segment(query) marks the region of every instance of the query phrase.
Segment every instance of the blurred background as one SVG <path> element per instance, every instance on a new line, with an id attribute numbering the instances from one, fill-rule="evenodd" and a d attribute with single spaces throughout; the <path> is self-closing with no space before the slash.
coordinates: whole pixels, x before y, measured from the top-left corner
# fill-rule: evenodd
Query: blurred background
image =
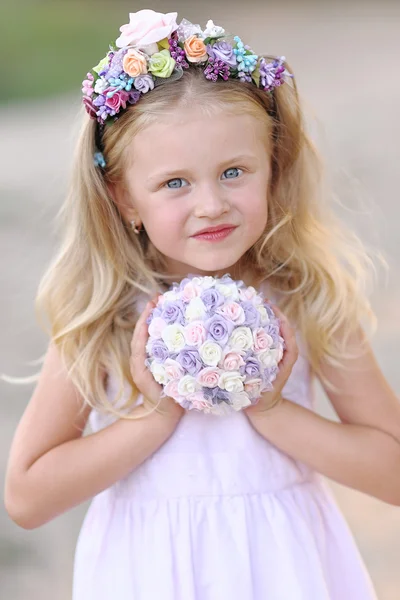
<path id="1" fill-rule="evenodd" d="M 371 300 L 380 322 L 373 344 L 379 364 L 397 394 L 400 388 L 399 349 L 400 345 L 398 309 L 400 297 L 398 222 L 400 218 L 399 186 L 400 92 L 399 64 L 400 50 L 400 4 L 397 0 L 331 2 L 299 0 L 242 1 L 154 1 L 150 4 L 133 1 L 74 1 L 2 0 L 0 11 L 0 236 L 1 278 L 0 314 L 1 324 L 0 372 L 16 376 L 30 376 L 39 366 L 32 363 L 44 353 L 48 342 L 35 319 L 33 304 L 38 282 L 56 244 L 52 222 L 65 193 L 77 129 L 81 82 L 87 71 L 105 55 L 109 43 L 117 38 L 119 26 L 129 21 L 128 13 L 149 7 L 162 12 L 177 11 L 179 16 L 204 25 L 208 19 L 239 35 L 259 53 L 285 55 L 295 73 L 311 134 L 325 158 L 327 175 L 337 199 L 337 210 L 372 250 L 378 249 L 390 265 L 389 276 L 382 270 Z M 5 600 L 65 600 L 70 599 L 74 548 L 87 505 L 80 506 L 36 531 L 21 530 L 9 520 L 1 502 L 0 509 L 0 596 Z M 400 509 L 335 484 L 330 484 L 354 535 L 381 600 L 400 599 Z M 8 452 L 15 428 L 33 391 L 33 386 L 14 386 L 0 381 L 0 479 L 3 483 Z M 320 388 L 316 386 L 319 412 L 335 418 Z"/>

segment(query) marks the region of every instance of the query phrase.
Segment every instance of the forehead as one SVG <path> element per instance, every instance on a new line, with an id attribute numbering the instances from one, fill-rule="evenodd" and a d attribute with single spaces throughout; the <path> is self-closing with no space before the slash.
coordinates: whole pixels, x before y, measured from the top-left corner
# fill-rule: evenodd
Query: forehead
<path id="1" fill-rule="evenodd" d="M 160 118 L 137 133 L 131 143 L 129 150 L 134 163 L 138 167 L 142 165 L 169 162 L 175 157 L 180 159 L 185 158 L 187 162 L 203 161 L 209 158 L 223 160 L 224 156 L 234 153 L 264 155 L 268 147 L 268 131 L 267 122 L 263 119 L 250 114 L 234 114 L 221 111 L 205 114 L 199 106 L 173 112 Z"/>

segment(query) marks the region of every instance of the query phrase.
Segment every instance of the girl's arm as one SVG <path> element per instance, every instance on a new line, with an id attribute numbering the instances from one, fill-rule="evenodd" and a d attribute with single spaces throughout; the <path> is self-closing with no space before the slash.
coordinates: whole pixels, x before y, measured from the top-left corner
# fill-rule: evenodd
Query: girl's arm
<path id="1" fill-rule="evenodd" d="M 400 403 L 384 377 L 369 346 L 363 356 L 353 361 L 353 368 L 348 371 L 334 369 L 325 365 L 323 371 L 341 391 L 335 394 L 325 387 L 325 391 L 340 418 L 340 423 L 331 421 L 305 408 L 285 399 L 269 411 L 249 413 L 250 420 L 257 431 L 266 439 L 295 459 L 303 462 L 324 475 L 342 484 L 359 490 L 393 505 L 400 505 Z M 357 348 L 363 335 L 361 330 L 351 341 Z"/>
<path id="2" fill-rule="evenodd" d="M 160 447 L 172 433 L 181 417 L 173 405 L 168 413 L 155 412 L 139 420 L 119 420 L 100 432 L 84 437 L 82 433 L 91 408 L 87 408 L 81 413 L 82 399 L 68 378 L 62 366 L 58 350 L 50 344 L 36 389 L 17 429 L 10 453 L 5 486 L 5 504 L 10 517 L 19 525 L 28 529 L 38 527 L 70 508 L 92 497 L 127 475 Z M 142 406 L 133 409 L 138 416 L 146 414 L 146 409 Z"/>

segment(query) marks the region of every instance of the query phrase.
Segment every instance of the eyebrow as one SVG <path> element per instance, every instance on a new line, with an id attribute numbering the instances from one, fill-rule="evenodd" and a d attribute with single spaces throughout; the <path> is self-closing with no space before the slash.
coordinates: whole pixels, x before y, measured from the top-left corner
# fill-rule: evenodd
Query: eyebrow
<path id="1" fill-rule="evenodd" d="M 162 181 L 175 178 L 179 176 L 185 175 L 191 172 L 185 168 L 181 169 L 175 169 L 170 171 L 166 171 L 147 177 L 147 183 L 152 184 Z M 242 162 L 246 161 L 250 161 L 254 162 L 257 160 L 256 156 L 243 154 L 243 155 L 234 156 L 222 162 L 219 166 L 220 169 L 233 164 Z"/>

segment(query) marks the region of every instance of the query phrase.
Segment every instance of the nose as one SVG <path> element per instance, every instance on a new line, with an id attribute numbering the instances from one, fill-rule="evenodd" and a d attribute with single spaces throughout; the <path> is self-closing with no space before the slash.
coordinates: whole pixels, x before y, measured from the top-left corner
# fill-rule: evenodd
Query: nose
<path id="1" fill-rule="evenodd" d="M 226 195 L 226 191 L 214 185 L 214 186 L 209 185 L 207 186 L 203 186 L 197 190 L 195 203 L 194 216 L 197 218 L 202 218 L 217 219 L 222 215 L 228 213 L 230 209 L 230 204 Z"/>

